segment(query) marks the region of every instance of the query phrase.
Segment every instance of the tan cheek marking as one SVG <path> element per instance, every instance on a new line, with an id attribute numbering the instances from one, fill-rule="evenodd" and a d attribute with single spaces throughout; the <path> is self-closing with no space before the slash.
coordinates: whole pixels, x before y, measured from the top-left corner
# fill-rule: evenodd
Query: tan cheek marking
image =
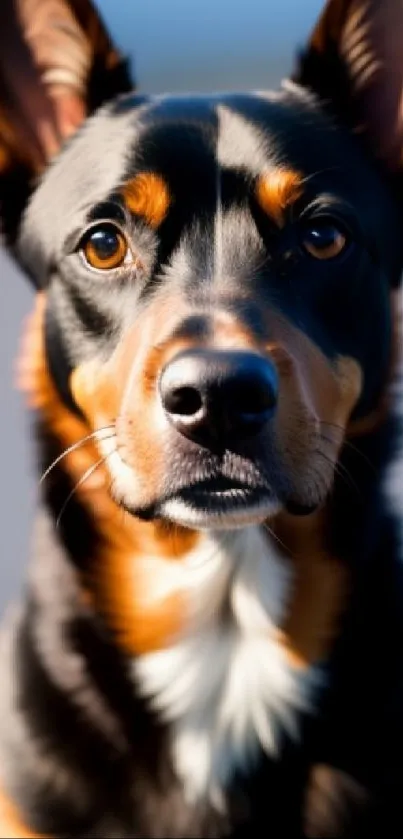
<path id="1" fill-rule="evenodd" d="M 338 370 L 333 369 L 326 358 L 308 337 L 280 318 L 270 324 L 271 341 L 264 346 L 266 352 L 276 365 L 280 380 L 279 400 L 275 420 L 275 432 L 278 439 L 279 450 L 285 466 L 302 490 L 302 476 L 309 473 L 312 477 L 314 469 L 321 477 L 327 485 L 332 479 L 332 461 L 336 461 L 344 434 L 343 430 L 350 411 L 359 391 L 361 378 L 354 361 L 351 372 L 358 375 L 346 376 L 342 362 Z M 321 437 L 326 438 L 327 457 L 314 452 L 326 443 Z"/>
<path id="2" fill-rule="evenodd" d="M 151 227 L 156 228 L 162 223 L 168 211 L 170 203 L 170 196 L 167 184 L 161 176 L 151 172 L 149 173 L 141 173 L 125 184 L 122 189 L 123 198 L 129 211 L 135 215 L 141 216 Z"/>
<path id="3" fill-rule="evenodd" d="M 337 635 L 340 620 L 347 601 L 348 593 L 348 574 L 346 566 L 338 559 L 327 552 L 325 544 L 326 511 L 322 510 L 309 517 L 299 518 L 286 514 L 281 514 L 274 526 L 278 537 L 283 540 L 290 552 L 294 571 L 294 582 L 289 608 L 288 616 L 283 627 L 283 642 L 292 665 L 303 668 L 325 660 L 332 643 Z"/>
<path id="4" fill-rule="evenodd" d="M 169 336 L 177 325 L 179 303 L 173 301 L 175 317 L 167 309 L 167 300 L 154 301 L 135 325 L 122 339 L 107 362 L 102 365 L 95 361 L 83 364 L 73 372 L 71 379 L 71 390 L 77 403 L 87 418 L 91 427 L 103 426 L 116 421 L 116 446 L 121 458 L 127 466 L 133 467 L 139 500 L 142 505 L 153 502 L 163 487 L 167 467 L 166 460 L 167 424 L 157 394 L 157 374 L 172 356 L 188 345 L 188 340 L 169 340 Z"/>
<path id="5" fill-rule="evenodd" d="M 44 839 L 43 835 L 33 832 L 23 823 L 13 802 L 7 796 L 3 790 L 0 790 L 0 839 Z"/>
<path id="6" fill-rule="evenodd" d="M 288 467 L 295 469 L 299 462 L 305 470 L 307 459 L 312 459 L 312 436 L 319 432 L 323 422 L 323 435 L 331 439 L 334 435 L 334 443 L 328 445 L 328 454 L 336 462 L 349 417 L 359 398 L 362 387 L 362 370 L 353 358 L 339 357 L 332 366 L 324 355 L 310 340 L 291 325 L 278 319 L 271 332 L 275 339 L 265 348 L 275 361 L 280 375 L 283 400 L 279 406 L 279 434 L 283 447 L 292 451 L 292 464 Z M 308 517 L 295 517 L 282 512 L 272 524 L 277 535 L 285 546 L 294 570 L 294 580 L 287 619 L 283 627 L 283 643 L 293 664 L 304 668 L 325 659 L 336 636 L 349 594 L 349 577 L 347 568 L 339 558 L 330 554 L 327 542 L 327 511 L 326 507 Z M 331 424 L 342 427 L 341 434 L 331 435 Z M 321 460 L 318 468 L 324 468 Z"/>
<path id="7" fill-rule="evenodd" d="M 264 212 L 271 217 L 278 227 L 283 227 L 285 222 L 285 211 L 302 196 L 302 176 L 298 172 L 280 167 L 267 174 L 261 176 L 258 180 L 255 188 L 257 201 Z"/>
<path id="8" fill-rule="evenodd" d="M 137 486 L 143 503 L 153 500 L 160 491 L 163 484 L 166 468 L 165 446 L 167 437 L 163 411 L 157 396 L 157 382 L 159 371 L 178 353 L 190 346 L 189 338 L 170 338 L 180 320 L 182 301 L 161 299 L 150 306 L 133 328 L 128 331 L 106 363 L 101 365 L 96 361 L 85 362 L 73 372 L 70 385 L 75 400 L 87 418 L 91 428 L 103 426 L 117 420 L 117 445 L 120 456 L 126 464 L 135 468 Z"/>
<path id="9" fill-rule="evenodd" d="M 99 537 L 98 553 L 94 560 L 94 572 L 82 581 L 82 601 L 104 614 L 123 649 L 130 652 L 158 648 L 179 630 L 185 618 L 185 597 L 173 584 L 175 570 L 170 575 L 169 566 L 175 566 L 197 542 L 198 534 L 190 530 L 177 528 L 173 531 L 158 525 L 143 523 L 123 513 L 108 495 L 109 480 L 105 468 L 101 468 L 101 478 L 86 482 L 77 492 L 90 511 Z M 46 300 L 41 293 L 37 298 L 34 312 L 25 331 L 18 373 L 19 385 L 27 395 L 30 406 L 39 411 L 45 423 L 59 441 L 62 448 L 73 444 L 84 437 L 95 425 L 97 410 L 104 412 L 104 420 L 109 421 L 118 409 L 122 383 L 127 371 L 121 369 L 121 380 L 114 369 L 105 376 L 105 369 L 94 363 L 78 368 L 72 375 L 72 390 L 88 416 L 88 424 L 73 417 L 61 402 L 48 374 L 43 342 L 43 318 Z M 67 456 L 62 462 L 73 481 L 78 481 L 86 470 L 98 460 L 100 455 L 94 443 L 89 443 L 77 452 Z M 147 564 L 142 558 L 148 556 L 155 558 Z M 149 461 L 150 448 L 145 446 L 145 455 Z"/>
<path id="10" fill-rule="evenodd" d="M 318 422 L 330 422 L 345 428 L 351 414 L 360 396 L 362 385 L 362 372 L 360 366 L 354 359 L 346 357 L 339 357 L 332 367 L 328 360 L 313 343 L 307 339 L 299 342 L 298 372 L 305 401 L 307 406 L 312 412 Z"/>
<path id="11" fill-rule="evenodd" d="M 89 589 L 94 592 L 94 601 L 98 609 L 104 616 L 122 650 L 131 656 L 153 651 L 164 647 L 184 629 L 187 616 L 187 596 L 177 583 L 177 566 L 188 552 L 193 549 L 199 537 L 195 531 L 140 522 L 126 515 L 110 502 L 107 517 L 98 518 L 98 528 L 103 537 L 95 570 L 88 582 Z M 74 372 L 72 389 L 79 404 L 88 411 L 93 396 L 92 410 L 96 413 L 107 411 L 117 413 L 122 396 L 118 373 L 114 376 L 104 368 L 97 377 L 88 365 Z M 151 439 L 148 414 L 142 401 L 140 408 L 140 417 L 135 423 L 136 432 L 135 449 L 136 470 L 142 465 L 146 480 L 152 481 L 154 461 L 150 462 Z"/>
<path id="12" fill-rule="evenodd" d="M 360 397 L 362 391 L 363 381 L 363 373 L 359 363 L 354 359 L 349 357 L 341 356 L 336 360 L 335 373 L 339 388 L 339 403 L 336 410 L 335 421 L 346 427 L 349 421 L 350 416 Z"/>
<path id="13" fill-rule="evenodd" d="M 21 349 L 17 366 L 17 386 L 25 393 L 28 406 L 38 412 L 47 427 L 58 440 L 62 451 L 87 436 L 90 430 L 85 422 L 71 414 L 61 401 L 51 379 L 47 368 L 43 335 L 43 323 L 47 296 L 41 292 L 36 296 L 34 310 L 28 319 L 23 333 Z M 64 466 L 74 482 L 79 481 L 82 476 L 100 457 L 94 442 L 88 441 L 82 447 L 66 456 L 63 461 Z M 99 469 L 79 489 L 79 494 L 85 494 L 104 490 L 105 484 L 105 473 Z"/>
<path id="14" fill-rule="evenodd" d="M 347 424 L 361 393 L 363 376 L 360 366 L 355 359 L 341 356 L 332 364 L 310 338 L 276 313 L 272 318 L 268 328 L 272 337 L 265 349 L 276 365 L 280 376 L 280 396 L 276 420 L 276 424 L 279 440 L 290 469 L 296 474 L 298 464 L 303 465 L 312 455 L 313 440 L 320 433 L 327 438 L 328 455 L 336 460 L 344 437 Z M 328 468 L 324 459 L 320 458 L 321 462 L 318 466 L 320 470 Z M 286 456 L 287 451 L 293 451 L 293 460 Z"/>
<path id="15" fill-rule="evenodd" d="M 326 507 L 307 517 L 295 517 L 282 512 L 272 524 L 278 537 L 286 547 L 295 574 L 288 615 L 283 627 L 283 642 L 293 665 L 304 668 L 325 659 L 338 632 L 339 623 L 348 598 L 349 582 L 347 569 L 339 558 L 330 554 L 327 545 L 327 512 Z M 291 326 L 283 324 L 277 331 L 278 345 L 274 341 L 268 349 L 278 367 L 284 395 L 284 404 L 280 419 L 281 438 L 293 452 L 293 469 L 298 461 L 305 465 L 306 460 L 313 457 L 311 433 L 320 431 L 320 421 L 336 424 L 344 428 L 361 392 L 362 382 L 361 369 L 354 359 L 340 357 L 332 367 L 320 350 L 305 336 Z M 336 463 L 343 434 L 334 435 L 335 441 L 329 453 Z M 330 428 L 324 425 L 323 434 L 331 439 Z M 309 434 L 302 433 L 306 427 Z M 321 460 L 318 468 L 324 467 Z"/>
<path id="16" fill-rule="evenodd" d="M 158 413 L 156 409 L 154 389 L 144 374 L 141 353 L 136 353 L 137 347 L 133 347 L 134 352 L 129 351 L 132 344 L 130 338 L 105 365 L 100 366 L 98 362 L 89 362 L 82 365 L 74 371 L 71 377 L 70 387 L 76 401 L 87 418 L 91 428 L 101 427 L 116 423 L 116 438 L 114 445 L 127 466 L 134 467 L 135 480 L 143 503 L 155 498 L 161 487 L 164 469 L 162 439 L 157 426 Z M 153 457 L 149 458 L 151 446 L 153 451 Z"/>
<path id="17" fill-rule="evenodd" d="M 333 366 L 321 351 L 308 336 L 281 316 L 276 314 L 269 324 L 271 340 L 264 348 L 275 363 L 279 371 L 283 394 L 292 401 L 298 400 L 311 415 L 313 420 L 330 420 L 344 425 L 361 392 L 362 374 L 358 363 L 353 359 L 340 357 Z"/>

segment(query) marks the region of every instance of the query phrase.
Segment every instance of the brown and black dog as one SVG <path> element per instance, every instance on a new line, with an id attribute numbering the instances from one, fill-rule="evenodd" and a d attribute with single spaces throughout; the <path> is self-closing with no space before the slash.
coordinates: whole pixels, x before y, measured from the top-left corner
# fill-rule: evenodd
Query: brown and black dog
<path id="1" fill-rule="evenodd" d="M 0 709 L 0 836 L 103 837 L 378 837 L 403 834 L 403 570 L 399 523 L 386 491 L 387 471 L 395 456 L 399 430 L 393 395 L 397 332 L 396 301 L 403 264 L 401 203 L 403 7 L 400 0 L 330 0 L 293 77 L 276 92 L 183 97 L 135 95 L 127 70 L 87 0 L 2 0 L 0 73 L 1 209 L 5 241 L 38 289 L 35 310 L 25 332 L 19 374 L 34 414 L 42 492 L 26 594 L 21 608 L 9 618 L 2 635 Z"/>

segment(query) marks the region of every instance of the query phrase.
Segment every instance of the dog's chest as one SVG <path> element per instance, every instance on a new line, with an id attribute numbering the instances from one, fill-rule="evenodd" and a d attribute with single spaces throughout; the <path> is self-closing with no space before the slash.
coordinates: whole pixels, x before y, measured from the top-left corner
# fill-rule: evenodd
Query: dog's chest
<path id="1" fill-rule="evenodd" d="M 314 675 L 308 671 L 302 675 L 291 666 L 280 632 L 286 616 L 292 585 L 292 571 L 257 526 L 227 535 L 208 536 L 184 567 L 184 585 L 188 587 L 189 617 L 187 634 L 165 649 L 142 656 L 134 663 L 134 675 L 142 693 L 149 698 L 152 707 L 171 727 L 171 749 L 175 768 L 189 800 L 196 800 L 206 795 L 220 802 L 226 786 L 236 768 L 248 768 L 259 747 L 273 757 L 277 756 L 279 728 L 284 727 L 292 731 L 296 729 L 298 713 L 308 704 Z"/>

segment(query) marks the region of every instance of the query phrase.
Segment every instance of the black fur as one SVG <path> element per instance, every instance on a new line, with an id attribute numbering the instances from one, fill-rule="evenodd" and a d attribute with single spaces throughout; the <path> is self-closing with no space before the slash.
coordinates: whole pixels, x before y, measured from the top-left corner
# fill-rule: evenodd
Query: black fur
<path id="1" fill-rule="evenodd" d="M 267 336 L 267 315 L 273 308 L 309 337 L 331 363 L 341 355 L 355 358 L 363 372 L 364 386 L 353 416 L 357 421 L 376 411 L 390 375 L 392 335 L 391 289 L 398 287 L 403 263 L 400 208 L 388 177 L 383 176 L 351 133 L 346 80 L 336 78 L 340 96 L 333 95 L 330 115 L 325 100 L 334 84 L 334 56 L 328 56 L 330 72 L 310 53 L 298 75 L 301 85 L 285 86 L 277 97 L 237 96 L 147 99 L 129 96 L 103 108 L 80 132 L 45 175 L 18 227 L 18 256 L 47 294 L 46 355 L 53 382 L 66 408 L 80 415 L 69 386 L 70 371 L 99 353 L 107 360 L 129 328 L 161 295 L 184 298 L 196 314 L 183 328 L 203 338 L 209 335 L 209 313 L 219 306 L 242 314 L 243 323 L 257 336 Z M 56 529 L 55 522 L 73 486 L 61 460 L 45 485 L 34 545 L 34 556 L 24 608 L 4 640 L 2 671 L 6 687 L 0 705 L 0 759 L 5 768 L 4 783 L 31 829 L 54 836 L 241 837 L 245 836 L 372 838 L 402 833 L 401 789 L 403 782 L 403 588 L 399 524 L 385 490 L 388 468 L 396 456 L 400 428 L 392 406 L 374 430 L 343 447 L 329 505 L 327 548 L 349 567 L 352 593 L 340 632 L 323 667 L 327 684 L 314 715 L 303 717 L 297 741 L 283 734 L 279 760 L 269 759 L 262 750 L 255 765 L 243 774 L 235 772 L 228 790 L 228 807 L 225 815 L 206 799 L 190 806 L 171 763 L 170 731 L 140 696 L 127 659 L 109 629 L 107 620 L 80 599 L 79 577 L 96 577 L 98 536 L 95 524 L 78 499 L 72 497 Z M 138 277 L 129 272 L 112 281 L 90 271 L 80 258 L 80 243 L 95 218 L 118 219 L 135 243 L 145 270 Z M 307 187 L 302 201 L 281 231 L 276 230 L 256 202 L 253 189 L 259 171 L 256 148 L 269 169 L 281 164 L 302 174 Z M 175 199 L 158 231 L 129 216 L 118 198 L 119 186 L 140 171 L 160 172 Z M 345 254 L 331 262 L 310 260 L 301 249 L 301 231 L 308 204 L 318 213 L 338 219 L 350 242 Z M 268 448 L 257 467 L 291 511 L 313 503 L 306 487 L 294 486 Z M 233 269 L 212 278 L 207 271 L 213 242 L 219 168 L 223 210 L 232 212 L 224 239 L 224 263 Z M 42 472 L 61 453 L 59 443 L 39 415 L 37 424 Z M 191 478 L 195 467 L 186 463 L 186 443 L 178 440 L 175 452 L 184 458 L 181 474 L 172 472 L 172 491 Z M 222 467 L 222 453 L 201 454 L 196 466 L 215 477 Z M 330 788 L 319 784 L 308 798 L 311 769 L 322 764 L 330 769 Z M 234 119 L 234 128 L 217 163 L 222 109 Z M 159 498 L 134 505 L 133 514 L 159 518 Z M 255 457 L 253 446 L 242 442 L 234 453 L 245 462 Z M 185 257 L 179 270 L 175 261 L 180 246 Z M 230 157 L 238 155 L 242 138 L 242 159 L 234 166 Z M 226 465 L 236 479 L 236 457 Z"/>

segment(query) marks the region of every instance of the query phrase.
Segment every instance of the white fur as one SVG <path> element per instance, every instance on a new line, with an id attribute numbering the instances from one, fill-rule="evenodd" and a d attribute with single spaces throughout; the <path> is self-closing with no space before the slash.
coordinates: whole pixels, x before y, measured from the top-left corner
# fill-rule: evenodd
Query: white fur
<path id="1" fill-rule="evenodd" d="M 217 145 L 217 159 L 220 165 L 227 167 L 241 168 L 252 165 L 257 175 L 267 169 L 268 156 L 267 151 L 267 140 L 263 132 L 251 122 L 225 105 L 219 104 L 216 109 L 219 121 L 219 133 Z"/>
<path id="2" fill-rule="evenodd" d="M 251 504 L 245 503 L 243 507 L 237 506 L 234 510 L 216 511 L 206 511 L 201 508 L 193 507 L 188 503 L 179 498 L 173 498 L 161 504 L 161 512 L 165 518 L 182 526 L 194 529 L 211 531 L 212 527 L 216 530 L 221 529 L 228 531 L 229 528 L 244 528 L 252 524 L 260 523 L 280 510 L 280 504 L 276 499 L 268 498 Z M 231 491 L 227 491 L 228 497 Z"/>
<path id="3" fill-rule="evenodd" d="M 235 769 L 248 766 L 260 745 L 271 756 L 277 755 L 279 730 L 281 725 L 296 734 L 298 712 L 308 706 L 315 678 L 312 673 L 302 677 L 291 666 L 279 638 L 279 628 L 283 625 L 291 590 L 291 571 L 286 560 L 280 556 L 259 526 L 231 532 L 205 535 L 199 548 L 189 558 L 183 569 L 183 584 L 189 595 L 189 633 L 165 649 L 143 656 L 133 664 L 136 681 L 154 709 L 172 725 L 172 745 L 174 764 L 190 801 L 208 795 L 217 803 L 225 801 L 225 787 Z M 193 573 L 197 582 L 192 586 Z"/>

